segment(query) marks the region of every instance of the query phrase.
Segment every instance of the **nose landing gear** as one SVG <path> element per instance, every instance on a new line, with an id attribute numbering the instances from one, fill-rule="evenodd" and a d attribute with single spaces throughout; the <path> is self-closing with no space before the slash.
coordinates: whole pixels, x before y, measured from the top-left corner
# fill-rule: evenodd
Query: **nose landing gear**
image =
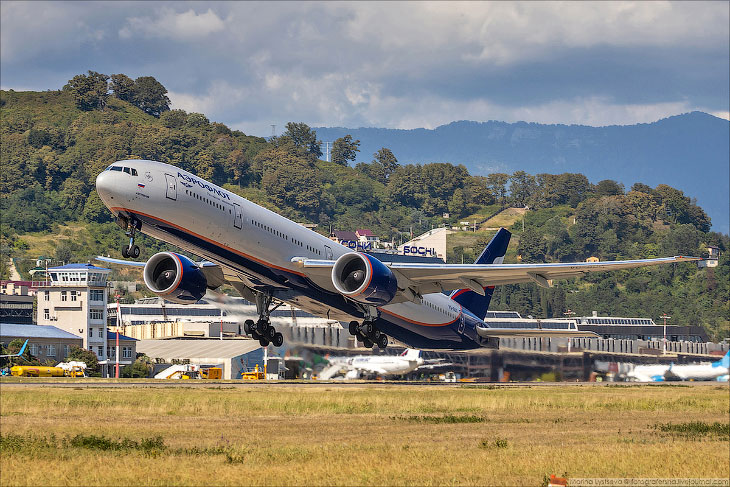
<path id="1" fill-rule="evenodd" d="M 136 231 L 137 230 L 141 229 L 141 222 L 134 219 L 130 220 L 121 216 L 118 220 L 118 224 L 125 230 L 125 234 L 130 237 L 129 244 L 122 247 L 121 253 L 124 258 L 138 258 L 140 254 L 140 248 L 134 243 Z"/>

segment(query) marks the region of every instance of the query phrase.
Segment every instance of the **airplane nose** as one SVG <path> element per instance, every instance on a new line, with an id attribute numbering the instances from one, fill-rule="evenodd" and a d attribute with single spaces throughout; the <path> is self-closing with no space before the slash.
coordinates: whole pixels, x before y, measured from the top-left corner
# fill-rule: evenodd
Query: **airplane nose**
<path id="1" fill-rule="evenodd" d="M 110 205 L 110 201 L 113 200 L 114 194 L 114 174 L 110 171 L 103 171 L 96 177 L 96 189 L 99 196 L 108 208 Z"/>

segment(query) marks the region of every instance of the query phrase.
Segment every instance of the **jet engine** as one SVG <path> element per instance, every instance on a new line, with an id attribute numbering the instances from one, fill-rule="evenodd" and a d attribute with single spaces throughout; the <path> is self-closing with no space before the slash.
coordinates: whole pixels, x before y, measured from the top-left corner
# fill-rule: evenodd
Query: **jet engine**
<path id="1" fill-rule="evenodd" d="M 157 295 L 171 301 L 182 304 L 196 303 L 205 293 L 207 288 L 207 282 L 204 274 L 193 261 L 184 256 L 171 252 L 161 252 L 152 256 L 145 265 L 143 275 L 146 286 Z"/>
<path id="2" fill-rule="evenodd" d="M 338 258 L 332 270 L 332 280 L 337 291 L 349 298 L 361 303 L 376 306 L 382 306 L 393 300 L 397 291 L 397 279 L 391 270 L 376 258 L 363 253 L 353 253 L 345 254 Z"/>

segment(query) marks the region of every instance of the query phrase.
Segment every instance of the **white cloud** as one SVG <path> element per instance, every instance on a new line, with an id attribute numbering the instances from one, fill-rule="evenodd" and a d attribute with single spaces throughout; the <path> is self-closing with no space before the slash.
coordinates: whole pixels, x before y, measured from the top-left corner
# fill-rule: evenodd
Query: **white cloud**
<path id="1" fill-rule="evenodd" d="M 180 40 L 187 40 L 203 38 L 213 33 L 223 31 L 225 23 L 210 7 L 206 12 L 198 14 L 192 8 L 184 12 L 177 12 L 170 8 L 162 8 L 155 19 L 148 17 L 131 17 L 127 19 L 127 23 L 119 30 L 119 36 L 124 39 L 128 39 L 136 35 L 142 35 L 148 37 L 156 37 Z"/>
<path id="2" fill-rule="evenodd" d="M 221 120 L 215 115 L 228 108 L 246 102 L 250 95 L 250 91 L 245 87 L 235 87 L 223 80 L 217 80 L 212 83 L 206 93 L 202 94 L 187 93 L 171 91 L 168 92 L 172 109 L 182 109 L 188 112 L 196 112 L 204 114 L 213 120 Z"/>
<path id="3" fill-rule="evenodd" d="M 181 3 L 151 2 L 1 2 L 3 87 L 55 89 L 72 76 L 92 69 L 109 74 L 123 72 L 133 76 L 153 75 L 168 88 L 174 107 L 205 113 L 208 117 L 254 133 L 268 134 L 270 124 L 301 120 L 313 125 L 377 126 L 406 128 L 433 127 L 459 119 L 580 123 L 598 125 L 647 121 L 698 108 L 727 118 L 727 88 L 720 78 L 727 77 L 730 4 L 723 2 L 197 2 Z"/>
<path id="4" fill-rule="evenodd" d="M 730 120 L 730 111 L 709 111 L 707 112 L 716 117 L 725 119 L 726 120 Z"/>

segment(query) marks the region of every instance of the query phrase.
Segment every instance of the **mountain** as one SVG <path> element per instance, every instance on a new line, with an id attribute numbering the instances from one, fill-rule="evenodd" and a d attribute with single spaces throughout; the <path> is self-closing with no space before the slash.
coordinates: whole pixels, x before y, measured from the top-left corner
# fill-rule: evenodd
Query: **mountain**
<path id="1" fill-rule="evenodd" d="M 712 219 L 713 230 L 728 233 L 730 229 L 729 203 L 730 199 L 730 122 L 702 112 L 692 112 L 645 124 L 598 127 L 575 125 L 550 125 L 522 122 L 518 123 L 458 121 L 432 129 L 335 128 L 315 127 L 319 140 L 331 141 L 348 134 L 361 141 L 358 161 L 370 162 L 373 153 L 385 146 L 395 154 L 400 164 L 439 162 L 448 162 L 465 165 L 473 175 L 523 170 L 529 173 L 583 173 L 594 183 L 604 179 L 612 179 L 623 183 L 628 190 L 633 183 L 640 182 L 650 185 L 666 184 L 682 190 L 690 197 L 694 196 Z"/>

